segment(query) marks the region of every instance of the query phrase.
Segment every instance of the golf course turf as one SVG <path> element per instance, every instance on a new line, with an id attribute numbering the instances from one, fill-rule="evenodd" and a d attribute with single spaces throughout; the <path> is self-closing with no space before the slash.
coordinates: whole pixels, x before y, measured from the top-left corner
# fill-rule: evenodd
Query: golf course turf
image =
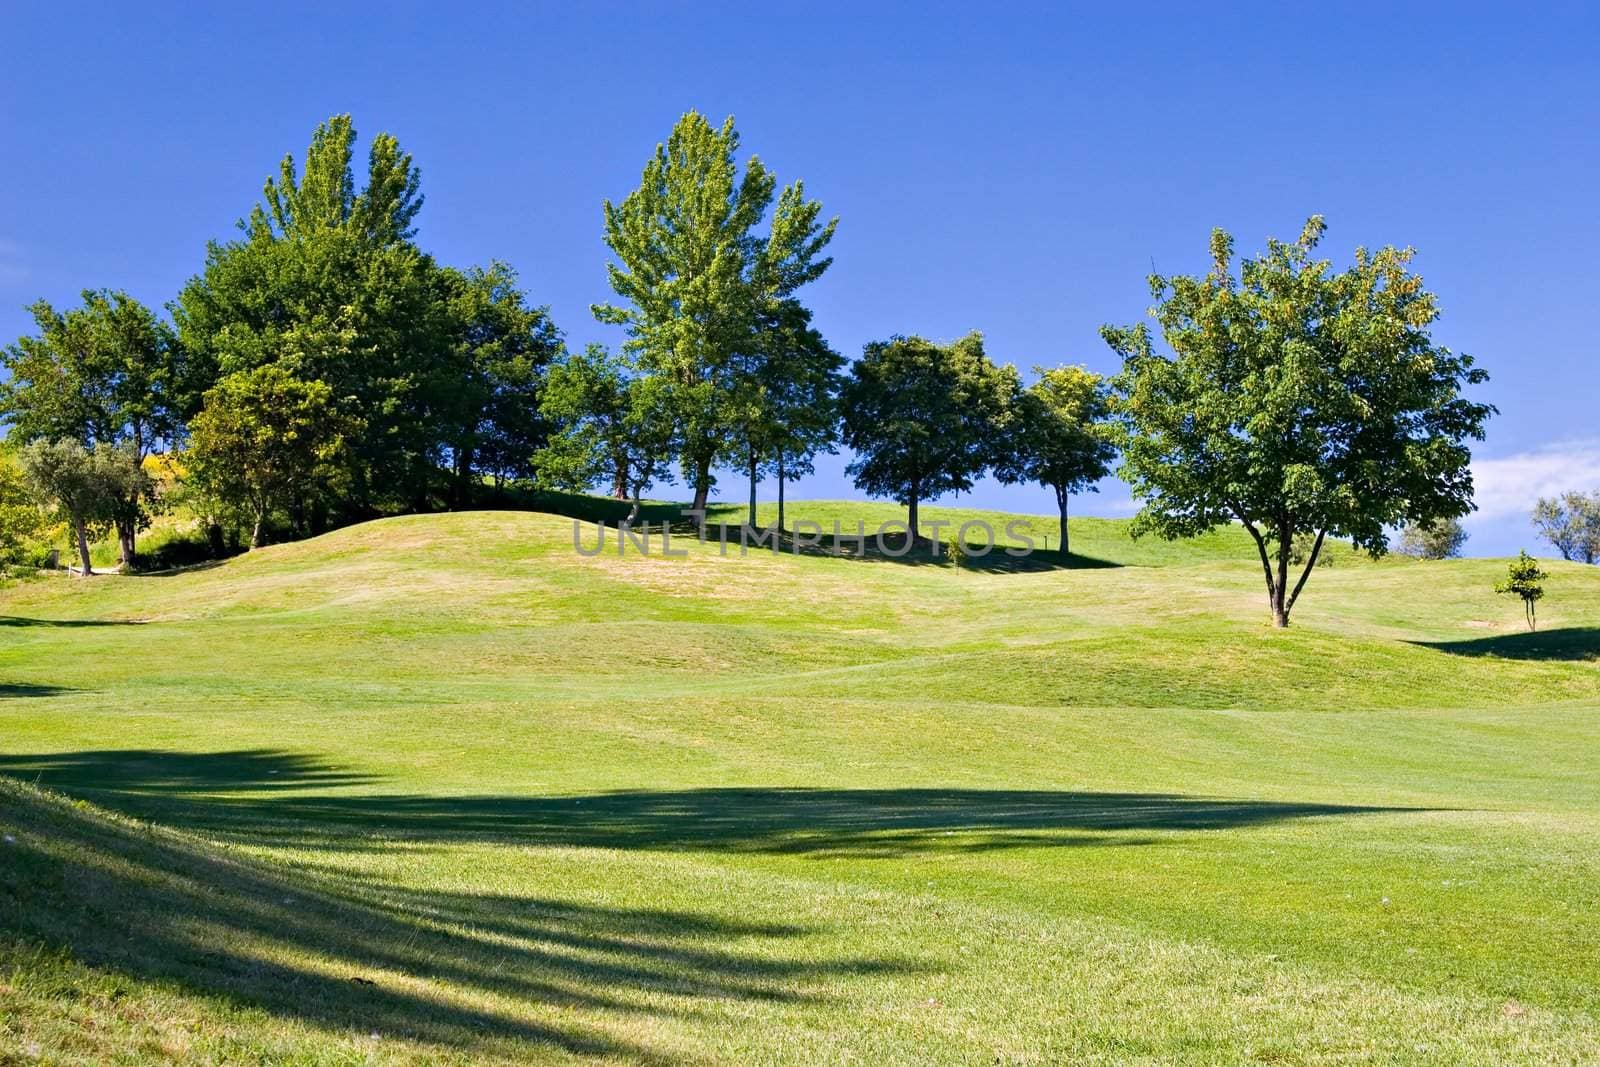
<path id="1" fill-rule="evenodd" d="M 609 1061 L 648 1063 L 1583 1063 L 1600 1057 L 1600 568 L 1552 562 L 1538 632 L 1525 632 L 1520 606 L 1492 592 L 1504 560 L 1370 561 L 1344 548 L 1313 573 L 1288 631 L 1270 628 L 1260 566 L 1242 530 L 1180 543 L 1130 539 L 1122 521 L 1073 520 L 1073 554 L 944 561 L 720 549 L 674 533 L 687 558 L 574 552 L 572 519 L 549 513 L 482 512 L 385 519 L 186 571 L 20 581 L 0 597 L 0 1061 L 347 1063 Z M 889 505 L 797 502 L 786 517 L 850 525 L 904 517 Z M 928 507 L 923 518 L 984 519 L 1000 531 L 1012 516 Z"/>

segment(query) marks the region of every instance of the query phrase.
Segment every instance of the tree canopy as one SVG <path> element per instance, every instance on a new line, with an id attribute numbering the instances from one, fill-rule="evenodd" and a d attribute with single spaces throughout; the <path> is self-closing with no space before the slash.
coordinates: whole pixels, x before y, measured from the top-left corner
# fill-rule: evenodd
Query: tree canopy
<path id="1" fill-rule="evenodd" d="M 1010 436 L 995 466 L 995 476 L 1003 483 L 1034 482 L 1052 488 L 1058 507 L 1060 548 L 1063 555 L 1069 553 L 1068 508 L 1071 494 L 1094 489 L 1093 483 L 1108 475 L 1117 450 L 1111 441 L 1109 388 L 1104 378 L 1078 365 L 1047 369 L 1036 367 L 1037 380 L 1015 398 Z"/>
<path id="2" fill-rule="evenodd" d="M 693 490 L 692 509 L 704 509 L 712 485 L 712 467 L 741 443 L 748 448 L 772 419 L 759 386 L 764 362 L 784 349 L 769 333 L 789 328 L 796 318 L 797 290 L 820 276 L 832 262 L 821 254 L 833 237 L 836 221 L 821 222 L 821 204 L 806 199 L 801 182 L 777 191 L 776 178 L 753 156 L 740 174 L 736 157 L 741 142 L 731 117 L 718 128 L 693 110 L 682 117 L 645 166 L 639 186 L 619 203 L 604 202 L 604 238 L 618 261 L 607 265 L 610 286 L 622 303 L 593 305 L 597 319 L 627 328 L 627 350 L 644 373 L 661 376 L 683 470 Z M 756 231 L 771 208 L 771 222 L 765 239 Z"/>
<path id="3" fill-rule="evenodd" d="M 869 343 L 843 386 L 840 399 L 844 441 L 856 454 L 847 471 L 869 495 L 889 497 L 908 508 L 908 525 L 913 539 L 920 537 L 918 510 L 920 502 L 952 491 L 966 491 L 996 457 L 1010 417 L 1010 400 L 1021 384 L 1013 366 L 998 367 L 985 355 L 982 335 L 974 332 L 946 346 L 915 336 Z"/>
<path id="4" fill-rule="evenodd" d="M 1157 354 L 1147 325 L 1103 328 L 1103 337 L 1126 361 L 1114 382 L 1122 425 L 1123 474 L 1143 505 L 1134 528 L 1172 538 L 1195 535 L 1229 521 L 1240 521 L 1255 542 L 1264 572 L 1273 622 L 1285 626 L 1326 536 L 1344 538 L 1375 556 L 1387 550 L 1387 529 L 1408 522 L 1429 523 L 1466 514 L 1473 506 L 1469 440 L 1480 439 L 1492 407 L 1465 398 L 1462 390 L 1487 379 L 1471 358 L 1436 345 L 1428 331 L 1439 315 L 1435 298 L 1411 270 L 1412 251 L 1357 249 L 1352 266 L 1340 271 L 1314 255 L 1326 226 L 1314 215 L 1295 242 L 1269 241 L 1265 254 L 1233 264 L 1233 239 L 1218 229 L 1211 238 L 1212 270 L 1204 276 L 1150 276 L 1154 317 L 1171 355 Z M 1290 571 L 1293 539 L 1304 531 L 1314 535 L 1314 546 L 1297 579 Z"/>
<path id="5" fill-rule="evenodd" d="M 1532 521 L 1540 536 L 1557 549 L 1563 559 L 1593 564 L 1600 560 L 1600 493 L 1568 492 L 1555 497 L 1539 499 L 1532 513 Z"/>

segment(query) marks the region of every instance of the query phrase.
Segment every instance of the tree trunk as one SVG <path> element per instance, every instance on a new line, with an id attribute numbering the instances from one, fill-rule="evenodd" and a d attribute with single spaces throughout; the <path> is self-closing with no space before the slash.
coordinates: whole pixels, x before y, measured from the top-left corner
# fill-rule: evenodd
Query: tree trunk
<path id="1" fill-rule="evenodd" d="M 784 511 L 785 505 L 785 478 L 786 474 L 783 456 L 781 452 L 778 457 L 777 474 L 777 527 L 780 535 L 784 529 L 785 515 Z"/>
<path id="2" fill-rule="evenodd" d="M 219 560 L 225 556 L 226 552 L 223 529 L 219 523 L 212 521 L 206 524 L 206 535 L 210 557 Z"/>
<path id="3" fill-rule="evenodd" d="M 913 486 L 909 497 L 908 508 L 908 518 L 909 536 L 912 546 L 919 538 L 918 502 L 917 488 Z"/>
<path id="4" fill-rule="evenodd" d="M 628 499 L 627 482 L 628 467 L 625 461 L 617 458 L 614 462 L 612 497 L 618 501 Z"/>
<path id="5" fill-rule="evenodd" d="M 757 517 L 758 460 L 755 451 L 752 446 L 750 453 L 748 466 L 749 482 L 748 525 L 753 529 L 757 526 Z"/>
<path id="6" fill-rule="evenodd" d="M 698 523 L 703 529 L 706 521 L 705 511 L 708 503 L 710 480 L 711 456 L 707 455 L 695 461 L 694 472 L 694 497 L 690 508 L 698 514 Z"/>
<path id="7" fill-rule="evenodd" d="M 136 562 L 136 519 L 124 517 L 120 519 L 115 523 L 119 547 L 119 557 L 125 572 L 131 573 L 134 569 Z"/>
<path id="8" fill-rule="evenodd" d="M 88 578 L 92 573 L 92 568 L 85 524 L 80 521 L 73 524 L 82 569 L 81 577 Z"/>
<path id="9" fill-rule="evenodd" d="M 264 543 L 264 524 L 266 513 L 266 508 L 257 508 L 251 539 L 250 548 L 254 549 L 262 547 Z"/>
<path id="10" fill-rule="evenodd" d="M 1056 494 L 1058 499 L 1060 552 L 1064 560 L 1069 557 L 1069 538 L 1068 513 L 1070 496 L 1062 487 L 1056 487 Z"/>

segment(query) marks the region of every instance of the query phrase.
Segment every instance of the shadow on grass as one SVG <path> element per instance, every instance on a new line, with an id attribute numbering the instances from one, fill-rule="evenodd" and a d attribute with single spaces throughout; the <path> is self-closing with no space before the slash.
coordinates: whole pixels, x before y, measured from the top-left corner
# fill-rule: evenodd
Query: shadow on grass
<path id="1" fill-rule="evenodd" d="M 147 625 L 143 620 L 67 620 L 45 619 L 15 616 L 0 616 L 0 626 L 25 627 L 52 627 L 69 628 Z"/>
<path id="2" fill-rule="evenodd" d="M 581 1055 L 660 1063 L 669 1058 L 618 1036 L 630 1017 L 692 1015 L 712 1001 L 815 1001 L 822 983 L 838 975 L 912 970 L 903 962 L 784 953 L 781 945 L 813 933 L 811 928 L 652 908 L 612 907 L 545 897 L 404 888 L 325 869 L 277 866 L 200 844 L 187 836 L 107 817 L 98 811 L 0 779 L 0 800 L 9 837 L 0 855 L 0 962 L 30 959 L 31 946 L 67 951 L 77 961 L 112 976 L 164 981 L 211 999 L 217 1011 L 258 1008 L 340 1033 L 401 1037 L 523 1061 L 534 1044 Z M 203 780 L 206 774 L 166 772 L 159 788 L 179 779 Z M 224 1018 L 217 1025 L 233 1029 L 240 1021 Z"/>
<path id="3" fill-rule="evenodd" d="M 955 569 L 948 548 L 924 537 L 913 540 L 905 533 L 886 533 L 880 538 L 870 530 L 864 538 L 848 534 L 835 538 L 829 528 L 818 536 L 807 530 L 804 542 L 793 528 L 779 531 L 769 527 L 744 527 L 737 521 L 719 523 L 715 514 L 705 529 L 703 540 L 730 555 L 797 555 L 813 558 L 835 558 L 860 562 Z M 992 546 L 973 540 L 959 561 L 959 570 L 987 573 L 1030 573 L 1066 569 L 1094 569 L 1121 568 L 1123 564 L 1075 553 L 1064 556 L 1060 551 L 1036 549 L 1023 556 L 1008 555 L 1005 545 Z M 635 526 L 636 537 L 650 533 L 653 539 L 648 540 L 650 553 L 659 554 L 664 547 L 659 537 L 663 523 L 669 526 L 675 543 L 700 537 L 701 529 L 695 523 L 679 518 L 651 518 L 645 513 Z M 581 542 L 591 553 L 599 545 L 603 555 L 616 555 L 619 535 L 614 524 L 608 526 L 602 543 L 593 529 L 581 531 Z M 624 558 L 641 554 L 635 542 L 631 540 L 623 551 Z M 821 538 L 813 544 L 813 535 Z"/>
<path id="4" fill-rule="evenodd" d="M 1600 661 L 1600 627 L 1575 627 L 1540 631 L 1533 631 L 1473 639 L 1438 642 L 1412 642 L 1417 645 L 1455 655 L 1523 660 L 1566 661 Z"/>
<path id="5" fill-rule="evenodd" d="M 0 756 L 0 772 L 72 793 L 135 816 L 200 829 L 241 841 L 345 850 L 421 844 L 474 842 L 619 849 L 745 852 L 890 858 L 920 852 L 967 852 L 1031 846 L 1114 846 L 1152 843 L 1156 832 L 1234 829 L 1296 819 L 1414 809 L 1228 799 L 1166 794 L 960 789 L 709 788 L 596 793 L 579 796 L 360 794 L 305 794 L 309 790 L 371 781 L 300 754 L 255 751 L 193 754 L 153 751 L 90 751 L 39 756 Z"/>
<path id="6" fill-rule="evenodd" d="M 0 699 L 36 697 L 48 697 L 78 691 L 68 687 L 63 687 L 45 684 L 13 683 L 0 683 Z"/>

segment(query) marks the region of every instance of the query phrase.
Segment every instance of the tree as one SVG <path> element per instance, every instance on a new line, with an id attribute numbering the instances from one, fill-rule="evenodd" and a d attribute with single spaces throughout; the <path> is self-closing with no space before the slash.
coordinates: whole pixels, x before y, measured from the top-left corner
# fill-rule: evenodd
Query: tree
<path id="1" fill-rule="evenodd" d="M 1094 489 L 1093 483 L 1107 475 L 1116 453 L 1111 437 L 1109 389 L 1104 378 L 1080 366 L 1065 366 L 1047 370 L 1036 367 L 1037 381 L 1016 397 L 1011 436 L 996 466 L 995 475 L 1002 483 L 1037 482 L 1053 489 L 1058 506 L 1061 552 L 1069 555 L 1068 507 L 1071 494 Z"/>
<path id="2" fill-rule="evenodd" d="M 1021 386 L 1013 366 L 997 367 L 984 353 L 981 333 L 974 332 L 947 346 L 914 336 L 869 343 L 842 388 L 840 400 L 844 441 L 857 455 L 847 470 L 861 489 L 874 496 L 888 496 L 907 507 L 911 539 L 920 538 L 918 511 L 920 501 L 967 489 L 996 456 L 996 443 L 1008 425 L 1010 398 Z"/>
<path id="3" fill-rule="evenodd" d="M 339 409 L 331 388 L 324 381 L 300 381 L 279 364 L 270 364 L 226 376 L 206 394 L 202 411 L 192 420 L 187 460 L 192 476 L 202 489 L 222 501 L 246 510 L 253 522 L 251 548 L 262 546 L 266 521 L 275 509 L 287 506 L 307 484 L 328 476 L 343 449 L 346 434 L 357 429 Z"/>
<path id="4" fill-rule="evenodd" d="M 0 447 L 0 568 L 22 562 L 31 544 L 42 539 L 46 534 L 48 525 L 46 513 L 18 458 L 10 448 Z"/>
<path id="5" fill-rule="evenodd" d="M 562 354 L 562 340 L 545 307 L 531 307 L 510 265 L 496 261 L 487 268 L 440 269 L 452 324 L 453 356 L 429 391 L 440 413 L 456 481 L 455 504 L 469 507 L 479 471 L 492 475 L 497 489 L 508 479 L 532 475 L 532 457 L 544 445 L 550 426 L 541 414 L 540 401 L 546 369 Z"/>
<path id="6" fill-rule="evenodd" d="M 1427 560 L 1440 560 L 1459 556 L 1468 535 L 1459 520 L 1451 518 L 1437 520 L 1430 524 L 1409 523 L 1401 530 L 1399 551 L 1404 554 Z"/>
<path id="7" fill-rule="evenodd" d="M 1525 550 L 1520 552 L 1518 558 L 1510 562 L 1506 579 L 1496 584 L 1495 589 L 1497 594 L 1518 596 L 1523 602 L 1526 620 L 1530 630 L 1536 630 L 1536 602 L 1544 597 L 1543 581 L 1549 577 L 1534 558 L 1529 556 Z"/>
<path id="8" fill-rule="evenodd" d="M 1126 364 L 1114 381 L 1126 478 L 1143 505 L 1133 528 L 1171 538 L 1194 536 L 1231 520 L 1244 525 L 1261 559 L 1274 626 L 1285 626 L 1327 535 L 1346 539 L 1375 557 L 1386 551 L 1389 526 L 1459 517 L 1472 509 L 1469 439 L 1481 439 L 1492 407 L 1463 398 L 1462 389 L 1487 379 L 1470 358 L 1434 344 L 1428 330 L 1439 315 L 1434 297 L 1410 269 L 1411 250 L 1357 250 L 1353 266 L 1339 272 L 1312 256 L 1326 227 L 1315 215 L 1294 244 L 1271 241 L 1261 258 L 1245 259 L 1233 275 L 1233 239 L 1218 229 L 1211 238 L 1212 269 L 1205 277 L 1150 277 L 1155 318 L 1173 355 L 1156 355 L 1147 325 L 1101 331 Z M 1314 548 L 1296 581 L 1290 570 L 1293 540 L 1302 531 L 1314 535 Z"/>
<path id="9" fill-rule="evenodd" d="M 795 300 L 772 301 L 759 332 L 754 357 L 740 379 L 736 439 L 731 454 L 749 473 L 749 525 L 756 525 L 757 484 L 764 473 L 777 477 L 778 529 L 784 528 L 784 492 L 787 479 L 811 473 L 815 454 L 833 450 L 838 433 L 838 398 L 843 360 L 811 325 L 811 313 Z"/>
<path id="10" fill-rule="evenodd" d="M 436 263 L 413 243 L 415 218 L 422 204 L 419 173 L 391 135 L 379 134 L 371 144 L 363 187 L 354 180 L 354 129 L 348 115 L 338 115 L 317 127 L 300 171 L 287 156 L 232 242 L 210 244 L 204 270 L 184 287 L 173 312 L 188 363 L 182 394 L 185 415 L 193 416 L 222 377 L 279 362 L 293 379 L 327 383 L 352 433 L 340 460 L 344 469 L 339 500 L 304 497 L 292 502 L 296 511 L 317 514 L 332 506 L 343 518 L 363 518 L 390 511 L 428 509 L 441 485 L 462 404 L 458 388 L 466 381 L 457 358 L 474 346 L 460 337 L 450 305 L 451 284 L 442 280 Z"/>
<path id="11" fill-rule="evenodd" d="M 1576 560 L 1590 564 L 1600 561 L 1600 491 L 1591 493 L 1569 492 L 1558 497 L 1538 499 L 1532 514 L 1532 521 L 1540 536 L 1556 548 L 1564 560 Z"/>
<path id="12" fill-rule="evenodd" d="M 832 262 L 820 255 L 832 237 L 836 220 L 820 224 L 820 204 L 806 200 L 800 183 L 785 188 L 779 196 L 768 237 L 763 241 L 755 231 L 772 204 L 777 182 L 756 157 L 749 160 L 741 177 L 735 158 L 740 142 L 731 117 L 717 129 L 695 111 L 681 117 L 644 169 L 639 187 L 618 204 L 604 202 L 605 240 L 619 262 L 607 265 L 611 288 L 626 305 L 594 305 L 598 320 L 628 327 L 627 351 L 646 374 L 661 375 L 685 476 L 693 487 L 693 508 L 703 512 L 712 483 L 711 468 L 738 441 L 738 423 L 751 421 L 751 399 L 738 363 L 759 362 L 764 312 L 822 274 Z"/>
<path id="13" fill-rule="evenodd" d="M 126 446 L 140 462 L 157 444 L 172 440 L 179 424 L 174 392 L 179 373 L 178 351 L 170 328 L 146 307 L 121 291 L 83 290 L 81 307 L 60 312 L 43 300 L 29 307 L 38 331 L 8 346 L 0 358 L 10 377 L 0 388 L 0 407 L 11 424 L 10 437 L 19 442 L 74 440 L 91 450 L 97 445 Z M 118 501 L 111 518 L 117 531 L 121 562 L 130 568 L 136 563 L 136 534 L 147 522 L 147 484 L 134 479 L 127 483 L 129 494 Z"/>
<path id="14" fill-rule="evenodd" d="M 122 502 L 130 494 L 142 490 L 145 477 L 130 445 L 117 446 L 101 441 L 88 450 L 76 439 L 65 438 L 53 441 L 39 440 L 27 446 L 20 455 L 24 476 L 38 494 L 51 502 L 72 532 L 81 563 L 81 576 L 88 577 L 92 572 L 89 545 L 91 531 L 97 534 L 116 520 Z"/>
<path id="15" fill-rule="evenodd" d="M 533 460 L 539 484 L 551 488 L 583 492 L 602 479 L 607 480 L 614 499 L 633 501 L 627 521 L 636 521 L 642 496 L 654 482 L 671 478 L 666 464 L 670 456 L 672 421 L 666 411 L 661 379 L 633 374 L 628 366 L 599 345 L 590 345 L 583 354 L 571 354 L 551 368 L 545 388 L 541 413 L 558 429 Z"/>

